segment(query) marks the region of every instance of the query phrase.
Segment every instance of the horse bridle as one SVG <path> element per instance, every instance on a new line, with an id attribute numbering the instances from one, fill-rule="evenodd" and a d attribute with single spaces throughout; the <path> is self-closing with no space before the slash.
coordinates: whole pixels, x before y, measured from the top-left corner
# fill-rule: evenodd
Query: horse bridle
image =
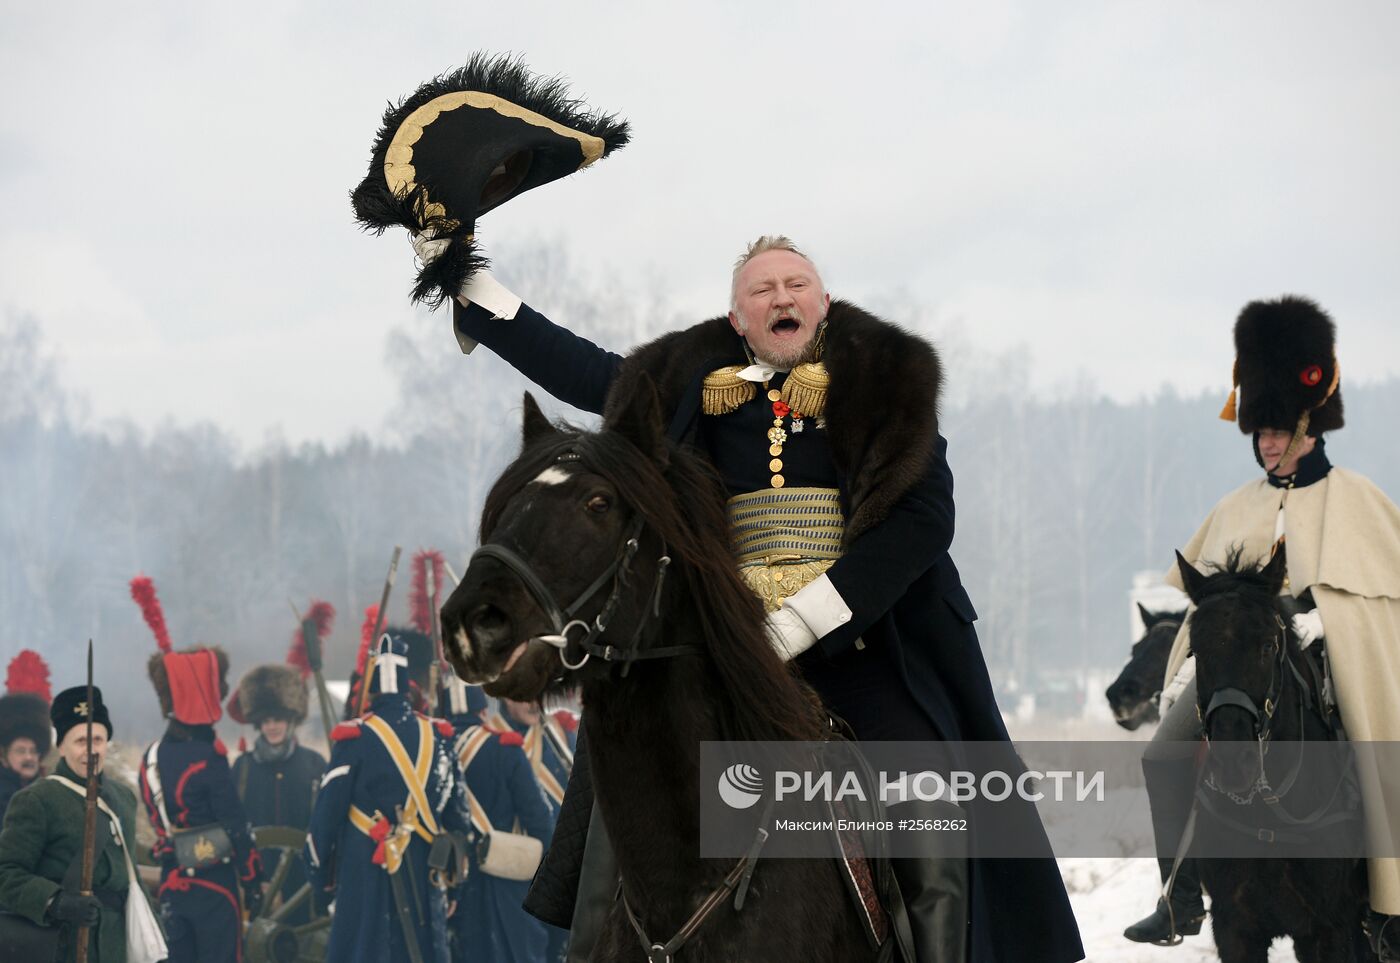
<path id="1" fill-rule="evenodd" d="M 613 560 L 568 606 L 561 606 L 553 593 L 526 559 L 500 542 L 484 542 L 472 555 L 469 566 L 479 558 L 489 558 L 505 566 L 518 578 L 551 623 L 554 633 L 532 637 L 557 649 L 562 666 L 571 671 L 581 669 L 593 656 L 607 662 L 621 662 L 623 677 L 627 675 L 633 662 L 664 658 L 703 651 L 703 647 L 693 644 L 639 649 L 643 631 L 651 620 L 659 617 L 666 574 L 672 561 L 663 542 L 656 576 L 650 592 L 651 598 L 627 644 L 621 648 L 601 640 L 623 599 L 645 527 L 645 518 L 638 514 L 629 527 Z M 613 589 L 592 621 L 576 617 L 582 608 L 598 595 L 611 580 Z M 575 645 L 582 656 L 570 662 L 571 633 L 583 630 Z M 580 461 L 581 455 L 571 450 L 560 455 L 555 462 Z"/>
<path id="2" fill-rule="evenodd" d="M 1297 671 L 1288 656 L 1287 629 L 1282 619 L 1275 613 L 1277 632 L 1276 638 L 1278 657 L 1273 664 L 1270 683 L 1266 691 L 1262 710 L 1248 693 L 1236 687 L 1224 686 L 1213 691 L 1203 714 L 1197 705 L 1198 715 L 1206 741 L 1210 742 L 1210 725 L 1213 714 L 1220 709 L 1231 706 L 1244 710 L 1251 718 L 1256 740 L 1260 743 L 1261 751 L 1271 738 L 1271 725 L 1283 683 L 1283 670 L 1286 665 L 1297 675 Z"/>
<path id="3" fill-rule="evenodd" d="M 1346 781 L 1345 774 L 1339 779 L 1328 798 L 1306 816 L 1296 817 L 1283 808 L 1282 802 L 1296 784 L 1304 764 L 1302 751 L 1276 788 L 1268 778 L 1265 759 L 1272 734 L 1272 724 L 1284 683 L 1286 667 L 1298 684 L 1300 714 L 1308 706 L 1314 706 L 1326 722 L 1326 713 L 1320 686 L 1309 683 L 1298 670 L 1289 654 L 1287 623 L 1275 612 L 1279 656 L 1274 664 L 1262 711 L 1248 694 L 1235 687 L 1222 687 L 1213 692 L 1206 711 L 1200 716 L 1205 742 L 1210 743 L 1209 723 L 1213 713 L 1223 707 L 1232 706 L 1242 709 L 1252 717 L 1259 754 L 1259 777 L 1246 797 L 1218 787 L 1209 777 L 1202 785 L 1226 796 L 1237 805 L 1249 805 L 1257 795 L 1283 824 L 1304 831 L 1319 829 L 1349 818 L 1346 813 L 1327 815 Z M 1293 833 L 1252 827 L 1232 820 L 1210 803 L 1209 796 L 1198 793 L 1198 797 L 1212 815 L 1234 829 L 1256 836 L 1263 842 L 1300 842 L 1306 837 Z"/>

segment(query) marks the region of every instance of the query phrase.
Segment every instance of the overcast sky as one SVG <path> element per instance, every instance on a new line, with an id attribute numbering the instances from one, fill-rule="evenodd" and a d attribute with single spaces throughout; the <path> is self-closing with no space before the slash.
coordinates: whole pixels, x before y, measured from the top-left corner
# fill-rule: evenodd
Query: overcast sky
<path id="1" fill-rule="evenodd" d="M 558 237 L 585 271 L 635 273 L 639 288 L 660 281 L 676 307 L 701 318 L 726 309 L 729 264 L 748 239 L 766 231 L 789 232 L 816 257 L 834 294 L 861 300 L 907 291 L 978 347 L 1029 346 L 1038 387 L 1051 391 L 1087 370 L 1110 395 L 1126 400 L 1167 383 L 1192 391 L 1227 383 L 1232 317 L 1248 299 L 1295 291 L 1316 297 L 1338 320 L 1344 377 L 1368 380 L 1400 373 L 1400 177 L 1400 3 L 1229 2 L 706 3 L 364 2 L 29 4 L 6 0 L 0 43 L 0 312 L 33 315 L 62 359 L 66 385 L 88 395 L 96 419 L 215 421 L 255 447 L 275 425 L 293 442 L 380 428 L 395 390 L 383 353 L 387 332 L 410 318 L 411 252 L 401 233 L 376 239 L 356 231 L 346 194 L 363 176 L 384 104 L 479 50 L 521 53 L 535 71 L 569 76 L 577 94 L 632 121 L 634 144 L 581 175 L 527 194 L 478 224 L 484 248 Z M 454 351 L 444 313 L 442 351 Z"/>

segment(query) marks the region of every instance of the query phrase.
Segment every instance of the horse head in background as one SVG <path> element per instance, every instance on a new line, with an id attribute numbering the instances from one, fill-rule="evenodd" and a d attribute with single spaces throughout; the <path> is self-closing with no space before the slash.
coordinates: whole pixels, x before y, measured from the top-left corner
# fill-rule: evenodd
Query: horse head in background
<path id="1" fill-rule="evenodd" d="M 1159 700 L 1171 648 L 1186 614 L 1186 609 L 1151 611 L 1138 603 L 1138 610 L 1145 628 L 1144 634 L 1132 647 L 1129 661 L 1105 692 L 1117 724 L 1130 731 L 1159 720 Z"/>

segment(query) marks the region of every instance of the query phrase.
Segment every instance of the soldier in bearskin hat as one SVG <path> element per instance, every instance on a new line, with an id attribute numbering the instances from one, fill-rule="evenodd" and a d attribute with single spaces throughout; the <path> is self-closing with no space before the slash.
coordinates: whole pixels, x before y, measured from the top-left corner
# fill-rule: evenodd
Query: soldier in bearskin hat
<path id="1" fill-rule="evenodd" d="M 1195 569 L 1223 566 L 1232 555 L 1259 560 L 1284 550 L 1287 569 L 1279 611 L 1301 643 L 1320 656 L 1330 676 L 1331 693 L 1349 738 L 1360 741 L 1400 740 L 1400 713 L 1394 694 L 1400 671 L 1400 509 L 1363 475 L 1331 464 L 1326 451 L 1325 434 L 1343 428 L 1344 414 L 1334 321 L 1314 301 L 1298 296 L 1248 303 L 1235 322 L 1234 388 L 1220 417 L 1237 423 L 1264 474 L 1229 494 L 1216 505 L 1180 555 Z M 1177 635 L 1164 680 L 1162 721 L 1143 759 L 1148 773 L 1182 754 L 1172 747 L 1201 738 L 1188 620 Z M 1125 936 L 1139 942 L 1166 942 L 1173 936 L 1199 933 L 1206 911 L 1194 862 L 1186 859 L 1179 870 L 1168 901 L 1160 898 L 1154 912 L 1125 931 Z M 1389 922 L 1400 910 L 1400 859 L 1368 860 L 1371 909 L 1369 930 L 1383 960 L 1400 960 L 1400 926 Z M 1368 813 L 1396 812 L 1400 800 L 1386 798 L 1362 779 Z M 1168 788 L 1150 795 L 1154 811 L 1183 809 Z M 1159 837 L 1159 858 L 1165 883 L 1172 865 L 1172 841 Z M 1174 565 L 1166 581 L 1183 589 L 1182 572 Z"/>
<path id="2" fill-rule="evenodd" d="M 139 770 L 140 793 L 157 840 L 152 850 L 163 868 L 159 899 L 170 950 L 170 963 L 236 963 L 242 958 L 244 909 L 254 914 L 261 904 L 264 873 L 248 820 L 233 783 L 224 747 L 213 727 L 222 715 L 221 703 L 227 694 L 227 655 L 215 645 L 174 650 L 152 581 L 140 576 L 131 582 L 131 591 L 161 650 L 148 661 L 148 671 L 167 725 L 163 737 L 145 750 Z"/>
<path id="3" fill-rule="evenodd" d="M 6 694 L 0 697 L 0 821 L 2 821 L 10 800 L 16 792 L 33 782 L 42 773 L 41 762 L 52 747 L 49 707 L 51 697 L 48 666 L 38 653 L 27 649 L 17 654 L 7 667 Z"/>
<path id="4" fill-rule="evenodd" d="M 231 719 L 257 727 L 258 734 L 251 750 L 240 755 L 233 765 L 233 778 L 248 817 L 256 826 L 287 826 L 304 829 L 309 825 L 312 796 L 327 763 L 323 755 L 298 743 L 296 730 L 307 717 L 309 699 L 308 686 L 296 668 L 281 663 L 258 666 L 244 675 L 228 704 Z"/>
<path id="5" fill-rule="evenodd" d="M 233 781 L 248 818 L 254 826 L 285 826 L 305 830 L 309 828 L 315 791 L 327 764 L 323 755 L 298 743 L 297 729 L 307 716 L 309 697 L 307 682 L 296 667 L 286 664 L 269 664 L 255 667 L 243 676 L 235 693 L 227 702 L 230 717 L 239 722 L 253 725 L 259 731 L 252 748 L 238 756 L 232 768 Z M 304 868 L 298 859 L 289 869 L 282 891 L 292 893 L 307 881 Z M 312 907 L 306 902 L 283 921 L 292 926 L 309 921 Z M 281 853 L 268 853 L 264 870 L 270 875 L 276 872 Z"/>
<path id="6" fill-rule="evenodd" d="M 73 935 L 79 927 L 87 927 L 89 942 L 87 959 L 93 963 L 123 963 L 129 959 L 128 900 L 144 901 L 133 909 L 143 933 L 162 951 L 155 919 L 139 886 L 132 887 L 136 876 L 128 841 L 135 841 L 136 795 L 130 788 L 104 774 L 105 759 L 114 729 L 100 688 L 81 686 L 63 690 L 53 700 L 50 713 L 60 758 L 53 772 L 14 794 L 0 836 L 0 908 L 40 926 L 64 929 L 61 960 L 73 960 L 77 951 Z M 92 777 L 99 780 L 91 896 L 80 893 L 79 872 L 83 861 L 86 788 L 90 756 L 93 763 Z M 23 935 L 9 931 L 12 924 L 0 916 L 0 958 L 19 959 L 13 939 Z"/>
<path id="7" fill-rule="evenodd" d="M 472 832 L 463 789 L 452 762 L 452 726 L 444 720 L 433 720 L 415 710 L 409 696 L 410 642 L 403 636 L 417 633 L 390 627 L 369 654 L 364 673 L 369 712 L 334 728 L 331 759 L 315 800 L 305 856 L 318 898 L 335 904 L 327 958 L 348 963 L 394 960 L 412 963 L 448 963 L 446 923 L 447 889 L 455 891 L 460 882 L 448 859 L 438 871 L 430 872 L 429 857 L 442 837 Z"/>

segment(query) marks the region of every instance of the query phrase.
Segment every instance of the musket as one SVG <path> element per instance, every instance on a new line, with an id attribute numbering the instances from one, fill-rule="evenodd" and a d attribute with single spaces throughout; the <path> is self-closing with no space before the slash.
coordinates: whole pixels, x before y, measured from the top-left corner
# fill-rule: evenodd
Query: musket
<path id="1" fill-rule="evenodd" d="M 335 725 L 335 716 L 332 701 L 324 678 L 322 642 L 316 630 L 316 623 L 310 619 L 301 619 L 301 629 L 308 663 L 313 673 L 323 724 L 326 732 L 328 745 L 332 743 L 331 734 Z"/>
<path id="2" fill-rule="evenodd" d="M 371 645 L 376 647 L 385 622 L 387 606 L 396 576 L 396 573 L 402 550 L 400 546 L 395 546 L 386 578 L 371 639 Z M 363 715 L 367 704 L 371 661 L 367 660 L 365 673 L 361 680 L 361 690 L 356 716 Z M 373 649 L 369 658 L 373 659 Z"/>
<path id="3" fill-rule="evenodd" d="M 92 897 L 92 880 L 94 871 L 97 803 L 98 799 L 97 779 L 94 771 L 96 759 L 92 747 L 94 699 L 92 642 L 89 638 L 87 659 L 86 725 L 87 747 L 86 789 L 84 817 L 84 829 L 80 884 L 80 895 Z M 76 963 L 86 963 L 89 949 L 88 927 L 84 924 L 78 928 L 76 938 Z"/>

